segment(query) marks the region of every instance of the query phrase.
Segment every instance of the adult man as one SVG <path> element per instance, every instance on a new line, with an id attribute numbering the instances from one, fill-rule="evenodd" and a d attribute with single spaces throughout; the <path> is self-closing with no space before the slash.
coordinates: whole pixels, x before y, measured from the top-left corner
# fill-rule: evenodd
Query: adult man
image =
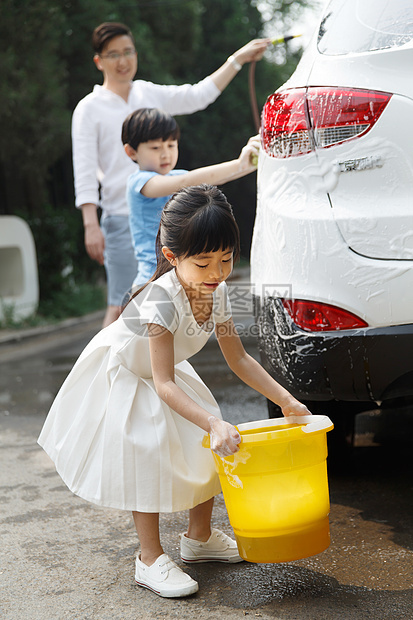
<path id="1" fill-rule="evenodd" d="M 270 39 L 255 39 L 229 57 L 219 69 L 195 85 L 169 86 L 159 85 L 141 80 L 132 81 L 137 71 L 137 55 L 132 34 L 126 26 L 120 23 L 106 22 L 97 27 L 93 34 L 92 41 L 95 52 L 94 61 L 97 67 L 103 74 L 103 86 L 95 85 L 93 92 L 80 101 L 73 114 L 72 129 L 76 206 L 81 209 L 85 231 L 85 246 L 90 257 L 105 266 L 108 286 L 108 304 L 103 325 L 108 325 L 119 316 L 124 297 L 136 276 L 137 268 L 130 235 L 126 197 L 126 182 L 130 173 L 136 171 L 136 165 L 125 154 L 121 140 L 121 130 L 123 121 L 130 112 L 143 107 L 155 107 L 163 109 L 171 114 L 188 114 L 205 108 L 217 98 L 245 63 L 261 59 Z M 98 203 L 102 209 L 101 226 L 98 220 L 97 211 Z"/>

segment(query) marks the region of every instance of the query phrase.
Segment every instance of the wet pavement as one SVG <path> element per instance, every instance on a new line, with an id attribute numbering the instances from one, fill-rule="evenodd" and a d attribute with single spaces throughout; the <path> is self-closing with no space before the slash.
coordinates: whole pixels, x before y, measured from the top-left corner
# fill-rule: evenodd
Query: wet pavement
<path id="1" fill-rule="evenodd" d="M 0 347 L 0 535 L 0 614 L 6 620 L 84 619 L 103 620 L 142 618 L 167 619 L 269 618 L 307 620 L 376 618 L 380 620 L 413 619 L 413 469 L 411 456 L 413 449 L 413 411 L 361 414 L 358 418 L 355 450 L 343 468 L 329 472 L 331 504 L 330 525 L 332 542 L 329 548 L 317 556 L 285 564 L 197 565 L 186 569 L 200 584 L 199 593 L 187 599 L 163 599 L 133 584 L 133 559 L 138 543 L 129 513 L 94 506 L 73 495 L 61 481 L 48 457 L 35 443 L 52 400 L 80 351 L 99 327 L 100 318 L 88 323 L 70 326 L 60 332 Z M 241 383 L 227 368 L 215 341 L 191 360 L 220 403 L 224 418 L 233 423 L 262 419 L 267 415 L 265 399 Z M 161 515 L 161 531 L 166 551 L 181 565 L 178 554 L 178 533 L 186 529 L 186 513 Z M 214 508 L 214 526 L 232 533 L 221 495 Z M 258 358 L 254 338 L 246 339 L 248 352 Z"/>

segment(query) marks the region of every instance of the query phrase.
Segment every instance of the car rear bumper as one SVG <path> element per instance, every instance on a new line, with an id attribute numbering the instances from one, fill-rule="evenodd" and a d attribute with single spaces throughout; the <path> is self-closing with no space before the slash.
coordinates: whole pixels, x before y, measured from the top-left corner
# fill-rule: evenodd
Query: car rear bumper
<path id="1" fill-rule="evenodd" d="M 306 332 L 297 327 L 286 313 L 279 299 L 268 297 L 264 305 L 256 304 L 256 318 L 259 329 L 258 339 L 262 362 L 267 371 L 296 397 L 302 400 L 313 400 L 380 401 L 403 396 L 413 396 L 413 324 L 396 326 L 327 332 Z"/>

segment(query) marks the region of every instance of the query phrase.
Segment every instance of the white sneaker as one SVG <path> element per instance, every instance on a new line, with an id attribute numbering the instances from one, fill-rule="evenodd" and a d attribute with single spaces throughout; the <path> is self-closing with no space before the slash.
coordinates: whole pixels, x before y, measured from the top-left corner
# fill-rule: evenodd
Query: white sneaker
<path id="1" fill-rule="evenodd" d="M 171 559 L 167 554 L 162 554 L 151 566 L 147 566 L 137 556 L 136 565 L 135 580 L 137 584 L 150 590 L 163 597 L 182 597 L 190 595 L 198 591 L 198 583 L 180 569 Z"/>
<path id="2" fill-rule="evenodd" d="M 243 561 L 238 552 L 237 543 L 224 533 L 216 529 L 212 529 L 210 538 L 205 542 L 198 541 L 188 538 L 185 534 L 181 534 L 181 558 L 184 563 L 196 563 L 217 561 L 222 562 L 235 563 Z"/>

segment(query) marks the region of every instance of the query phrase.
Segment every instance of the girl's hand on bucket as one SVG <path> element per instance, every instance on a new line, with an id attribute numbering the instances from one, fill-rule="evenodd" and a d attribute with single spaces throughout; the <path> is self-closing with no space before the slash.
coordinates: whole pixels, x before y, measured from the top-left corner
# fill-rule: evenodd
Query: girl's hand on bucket
<path id="1" fill-rule="evenodd" d="M 299 416 L 312 415 L 311 413 L 305 405 L 295 399 L 293 399 L 281 407 L 283 415 L 286 417 L 293 415 Z"/>
<path id="2" fill-rule="evenodd" d="M 237 452 L 239 449 L 238 445 L 241 441 L 241 436 L 234 426 L 214 416 L 210 416 L 208 420 L 210 427 L 209 433 L 210 437 L 210 444 L 211 448 L 218 456 L 223 457 L 229 456 Z"/>

